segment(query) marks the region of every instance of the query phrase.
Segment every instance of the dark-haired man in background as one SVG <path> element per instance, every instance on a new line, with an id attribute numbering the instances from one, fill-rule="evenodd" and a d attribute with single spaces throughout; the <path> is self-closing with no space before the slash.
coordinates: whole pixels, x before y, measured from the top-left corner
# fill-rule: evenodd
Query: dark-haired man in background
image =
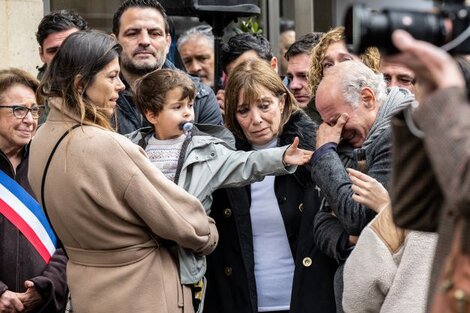
<path id="1" fill-rule="evenodd" d="M 157 0 L 127 0 L 122 3 L 113 16 L 113 33 L 122 47 L 122 51 L 120 55 L 120 60 L 122 79 L 127 89 L 120 93 L 117 104 L 115 120 L 118 132 L 122 134 L 130 133 L 148 124 L 133 102 L 132 93 L 136 80 L 148 73 L 158 69 L 164 68 L 177 69 L 166 57 L 171 44 L 170 28 L 165 10 Z M 222 118 L 213 91 L 209 87 L 202 84 L 198 78 L 191 77 L 196 86 L 197 92 L 194 104 L 195 122 L 205 124 L 222 124 Z"/>
<path id="2" fill-rule="evenodd" d="M 43 65 L 38 68 L 38 73 L 37 78 L 41 80 L 47 68 L 64 40 L 71 34 L 78 31 L 89 29 L 88 23 L 80 15 L 73 11 L 65 10 L 58 10 L 45 15 L 40 22 L 36 34 L 36 38 L 39 45 L 39 55 Z M 45 110 L 38 120 L 39 125 L 45 122 L 48 115 L 49 109 L 46 103 Z"/>
<path id="3" fill-rule="evenodd" d="M 287 59 L 287 71 L 286 75 L 287 79 L 288 87 L 294 95 L 300 108 L 306 109 L 311 96 L 311 91 L 308 83 L 307 76 L 310 66 L 310 56 L 313 48 L 319 41 L 323 33 L 319 32 L 312 32 L 303 36 L 293 43 L 286 52 L 284 57 Z"/>
<path id="4" fill-rule="evenodd" d="M 268 40 L 264 37 L 260 35 L 255 35 L 248 33 L 241 33 L 230 37 L 228 41 L 221 46 L 221 55 L 220 60 L 222 68 L 226 75 L 227 78 L 233 69 L 239 64 L 246 60 L 253 59 L 257 59 L 264 60 L 270 64 L 274 71 L 278 72 L 278 59 L 273 54 L 271 46 Z M 222 114 L 224 114 L 224 99 L 225 95 L 223 89 L 220 89 L 217 94 L 217 100 Z"/>
<path id="5" fill-rule="evenodd" d="M 88 24 L 80 15 L 75 12 L 66 10 L 61 10 L 57 11 L 54 11 L 44 16 L 38 26 L 38 29 L 36 33 L 36 38 L 39 45 L 39 53 L 41 60 L 44 64 L 42 67 L 38 68 L 39 71 L 38 78 L 41 78 L 46 68 L 50 63 L 64 40 L 71 34 L 78 31 L 88 29 Z"/>

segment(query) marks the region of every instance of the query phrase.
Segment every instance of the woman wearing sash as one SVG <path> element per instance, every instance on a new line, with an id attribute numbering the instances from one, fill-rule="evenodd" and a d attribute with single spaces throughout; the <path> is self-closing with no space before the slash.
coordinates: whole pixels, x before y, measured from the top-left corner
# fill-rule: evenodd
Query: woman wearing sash
<path id="1" fill-rule="evenodd" d="M 36 103 L 35 93 L 38 87 L 39 83 L 34 77 L 22 70 L 12 68 L 0 71 L 0 312 L 63 312 L 67 297 L 66 277 L 65 272 L 67 259 L 62 249 L 54 250 L 53 246 L 49 244 L 49 250 L 41 249 L 41 242 L 51 240 L 33 232 L 40 227 L 48 227 L 36 224 L 30 219 L 22 219 L 35 209 L 37 214 L 43 214 L 38 204 L 33 200 L 34 195 L 27 179 L 29 144 L 36 130 L 41 109 Z"/>

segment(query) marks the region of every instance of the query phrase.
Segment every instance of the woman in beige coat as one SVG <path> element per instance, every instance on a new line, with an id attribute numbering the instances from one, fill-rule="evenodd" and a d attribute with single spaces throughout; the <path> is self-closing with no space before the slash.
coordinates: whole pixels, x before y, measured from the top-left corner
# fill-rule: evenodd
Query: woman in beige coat
<path id="1" fill-rule="evenodd" d="M 119 92 L 125 88 L 119 77 L 118 46 L 108 35 L 95 32 L 77 32 L 66 39 L 54 59 L 40 87 L 39 95 L 46 97 L 51 110 L 46 122 L 38 131 L 32 143 L 30 157 L 30 182 L 35 193 L 42 202 L 53 226 L 67 252 L 69 259 L 67 274 L 72 297 L 73 310 L 77 313 L 122 312 L 193 312 L 190 290 L 180 284 L 177 263 L 172 247 L 179 245 L 202 254 L 210 253 L 215 247 L 218 237 L 214 222 L 207 217 L 199 201 L 165 178 L 148 160 L 143 150 L 126 139 L 110 130 L 108 119 L 113 113 Z M 53 149 L 62 136 L 64 137 L 53 154 Z M 45 168 L 49 159 L 50 163 L 45 176 Z"/>

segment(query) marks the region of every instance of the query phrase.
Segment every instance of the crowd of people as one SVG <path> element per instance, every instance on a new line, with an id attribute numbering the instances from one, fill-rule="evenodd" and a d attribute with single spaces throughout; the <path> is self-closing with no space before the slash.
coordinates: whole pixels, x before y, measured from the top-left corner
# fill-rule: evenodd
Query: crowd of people
<path id="1" fill-rule="evenodd" d="M 354 55 L 346 48 L 344 27 L 336 27 L 324 33 L 312 32 L 293 41 L 295 27 L 283 25 L 282 61 L 276 58 L 266 37 L 248 33 L 235 34 L 222 44 L 220 60 L 214 58 L 214 38 L 210 26 L 202 25 L 186 30 L 175 43 L 184 68 L 178 69 L 167 57 L 172 41 L 169 19 L 158 0 L 125 0 L 113 15 L 112 35 L 93 30 L 79 14 L 64 9 L 45 15 L 36 32 L 42 66 L 36 76 L 16 68 L 0 69 L 0 312 L 104 312 L 218 313 L 465 312 L 470 308 L 468 197 L 468 115 L 470 110 L 466 77 L 470 77 L 470 62 L 464 56 L 456 60 L 439 48 L 413 38 L 405 31 L 395 31 L 392 40 L 401 53 L 384 57 L 372 46 L 361 55 Z M 214 64 L 219 61 L 224 73 L 224 87 L 214 93 Z"/>

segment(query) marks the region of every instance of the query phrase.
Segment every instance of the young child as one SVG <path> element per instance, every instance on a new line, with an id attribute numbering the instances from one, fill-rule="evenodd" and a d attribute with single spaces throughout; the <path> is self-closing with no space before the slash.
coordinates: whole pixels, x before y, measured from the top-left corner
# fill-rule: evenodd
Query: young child
<path id="1" fill-rule="evenodd" d="M 191 128 L 194 117 L 193 102 L 196 95 L 194 86 L 190 78 L 184 73 L 178 70 L 161 69 L 145 75 L 136 83 L 135 101 L 136 105 L 152 125 L 127 135 L 134 142 L 143 148 L 154 165 L 162 171 L 165 176 L 199 199 L 208 213 L 212 203 L 212 193 L 219 188 L 243 186 L 262 179 L 268 175 L 280 175 L 292 173 L 296 170 L 296 165 L 303 165 L 309 161 L 313 151 L 298 149 L 298 138 L 289 146 L 245 152 L 235 150 L 234 145 L 235 141 L 231 132 L 222 126 L 210 125 L 196 125 Z M 179 247 L 180 275 L 182 284 L 195 284 L 202 279 L 206 269 L 205 257 L 194 255 L 189 251 Z"/>

